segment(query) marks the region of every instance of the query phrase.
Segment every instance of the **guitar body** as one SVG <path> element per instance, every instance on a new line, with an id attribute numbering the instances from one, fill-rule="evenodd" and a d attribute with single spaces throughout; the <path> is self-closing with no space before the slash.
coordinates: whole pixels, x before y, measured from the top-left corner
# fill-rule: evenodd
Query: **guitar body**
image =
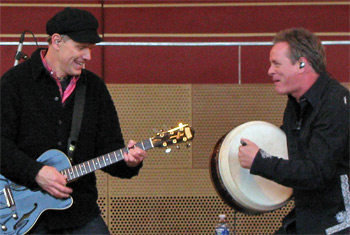
<path id="1" fill-rule="evenodd" d="M 63 210 L 68 208 L 72 205 L 73 201 L 71 197 L 64 199 L 59 199 L 52 196 L 44 191 L 33 191 L 23 186 L 13 183 L 0 174 L 0 234 L 8 235 L 17 234 L 25 234 L 32 228 L 42 213 L 47 210 Z M 67 183 L 77 179 L 80 177 L 93 172 L 102 168 L 118 162 L 124 159 L 123 155 L 130 150 L 126 147 L 115 151 L 87 161 L 79 164 L 72 167 L 66 155 L 62 152 L 58 150 L 50 150 L 41 155 L 37 160 L 45 165 L 53 166 L 62 174 L 67 176 Z M 146 150 L 156 147 L 165 147 L 171 144 L 182 142 L 186 142 L 193 139 L 194 135 L 193 129 L 187 124 L 179 123 L 179 126 L 168 131 L 159 133 L 155 136 L 135 144 L 135 146 L 141 149 Z"/>
<path id="2" fill-rule="evenodd" d="M 48 193 L 44 191 L 33 191 L 23 186 L 18 185 L 12 182 L 1 175 L 0 176 L 0 189 L 4 189 L 6 188 L 11 192 L 13 200 L 5 195 L 5 190 L 2 190 L 0 196 L 0 226 L 1 224 L 0 234 L 8 235 L 13 234 L 25 234 L 32 228 L 42 213 L 46 210 L 61 210 L 69 208 L 72 204 L 73 200 L 71 197 L 63 199 L 59 199 L 52 196 Z M 71 165 L 68 159 L 64 153 L 58 150 L 49 150 L 39 157 L 37 161 L 47 165 L 55 167 L 58 171 L 71 167 Z M 9 200 L 13 202 L 8 203 Z"/>

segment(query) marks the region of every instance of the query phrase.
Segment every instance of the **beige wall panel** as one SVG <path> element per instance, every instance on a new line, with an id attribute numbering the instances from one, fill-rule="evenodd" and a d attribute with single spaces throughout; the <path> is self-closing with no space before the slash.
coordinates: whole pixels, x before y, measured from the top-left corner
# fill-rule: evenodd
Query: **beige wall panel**
<path id="1" fill-rule="evenodd" d="M 166 130 L 178 125 L 179 122 L 192 124 L 192 96 L 191 85 L 146 85 L 140 84 L 136 85 L 124 84 L 111 84 L 107 86 L 116 105 L 125 142 L 127 142 L 131 139 L 139 141 L 152 137 L 160 130 Z M 165 149 L 163 148 L 150 150 L 149 157 L 145 162 L 144 168 L 191 168 L 192 160 L 192 148 L 186 148 L 185 145 L 180 145 L 180 150 L 176 149 L 176 145 L 172 147 L 173 151 L 169 155 L 164 154 Z"/>
<path id="2" fill-rule="evenodd" d="M 109 227 L 112 234 L 124 235 L 128 234 L 137 235 L 155 234 L 164 235 L 166 234 L 171 235 L 210 235 L 214 234 L 214 227 L 218 220 L 218 214 L 226 214 L 233 228 L 235 215 L 233 210 L 228 207 L 217 197 L 179 197 L 175 196 L 171 197 L 145 197 L 123 198 L 115 197 L 111 199 L 111 215 Z M 236 223 L 235 228 L 236 234 L 243 235 L 252 235 L 273 234 L 281 225 L 281 220 L 289 210 L 290 206 L 288 203 L 288 206 L 280 210 L 262 215 L 254 216 L 250 216 L 239 213 L 236 214 Z"/>
<path id="3" fill-rule="evenodd" d="M 99 170 L 95 172 L 97 181 L 98 197 L 98 198 L 97 202 L 101 211 L 101 214 L 103 218 L 107 224 L 109 223 L 108 218 L 109 211 L 108 202 L 108 174 L 103 172 L 102 170 Z"/>
<path id="4" fill-rule="evenodd" d="M 219 85 L 193 85 L 193 125 L 196 130 L 196 136 L 193 142 L 193 168 L 208 168 L 209 164 L 209 160 L 215 145 L 220 138 L 226 133 L 230 131 L 237 126 L 246 122 L 257 120 L 266 121 L 277 125 L 281 125 L 284 108 L 287 100 L 285 96 L 276 95 L 273 85 L 267 84 L 237 85 L 221 84 Z"/>
<path id="5" fill-rule="evenodd" d="M 138 196 L 156 197 L 183 196 L 183 197 L 190 196 L 215 196 L 217 195 L 213 186 L 212 185 L 208 169 L 149 169 L 141 168 L 139 175 L 130 179 L 121 179 L 113 177 L 109 177 L 108 181 L 109 185 L 108 186 L 109 196 L 126 197 L 140 197 Z"/>
<path id="6" fill-rule="evenodd" d="M 194 169 L 142 169 L 139 176 L 126 180 L 114 178 L 109 178 L 108 182 L 109 196 L 109 225 L 110 231 L 114 234 L 213 234 L 215 225 L 219 214 L 227 214 L 232 226 L 234 223 L 235 211 L 224 203 L 217 194 L 211 182 L 208 170 Z M 287 206 L 274 212 L 256 216 L 251 216 L 240 213 L 236 213 L 236 231 L 240 234 L 270 234 L 280 226 L 280 222 L 282 218 L 290 209 L 291 205 L 289 203 Z"/>

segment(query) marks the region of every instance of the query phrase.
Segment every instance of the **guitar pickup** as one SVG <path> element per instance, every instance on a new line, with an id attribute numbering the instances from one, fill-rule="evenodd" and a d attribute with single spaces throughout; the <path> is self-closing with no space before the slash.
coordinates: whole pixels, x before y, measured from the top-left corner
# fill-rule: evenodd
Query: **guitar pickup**
<path id="1" fill-rule="evenodd" d="M 15 203 L 11 189 L 8 184 L 4 187 L 3 191 L 7 206 L 10 208 L 11 208 L 15 207 Z"/>

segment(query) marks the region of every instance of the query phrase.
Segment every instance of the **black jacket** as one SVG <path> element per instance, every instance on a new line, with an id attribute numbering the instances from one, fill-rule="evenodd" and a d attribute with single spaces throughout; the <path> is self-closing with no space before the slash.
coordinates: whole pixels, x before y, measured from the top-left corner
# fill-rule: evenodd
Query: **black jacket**
<path id="1" fill-rule="evenodd" d="M 57 149 L 67 153 L 67 142 L 70 134 L 74 104 L 75 90 L 63 106 L 57 84 L 50 76 L 44 67 L 38 49 L 28 60 L 12 68 L 4 74 L 1 80 L 1 174 L 7 178 L 21 185 L 34 189 L 38 187 L 35 181 L 35 177 L 43 165 L 35 160 L 48 149 Z M 78 86 L 82 83 L 86 83 L 86 97 L 84 111 L 79 138 L 76 148 L 73 165 L 80 163 L 124 147 L 124 143 L 116 110 L 110 95 L 104 82 L 96 74 L 84 69 L 76 85 Z M 72 195 L 74 202 L 71 208 L 61 211 L 47 211 L 40 218 L 45 221 L 50 228 L 66 228 L 82 225 L 100 213 L 96 202 L 98 196 L 95 173 L 91 173 L 68 185 L 74 189 Z M 138 174 L 140 167 L 130 168 L 122 161 L 103 169 L 110 174 L 123 178 L 130 178 Z"/>
<path id="2" fill-rule="evenodd" d="M 295 204 L 296 226 L 298 234 L 322 234 L 338 232 L 345 228 L 350 226 L 349 160 L 349 91 L 335 80 L 331 79 L 325 74 L 321 74 L 315 83 L 300 99 L 300 104 L 290 95 L 285 111 L 282 129 L 286 132 L 288 148 L 289 160 L 285 160 L 272 156 L 260 150 L 255 158 L 250 173 L 265 177 L 286 186 L 292 187 Z"/>

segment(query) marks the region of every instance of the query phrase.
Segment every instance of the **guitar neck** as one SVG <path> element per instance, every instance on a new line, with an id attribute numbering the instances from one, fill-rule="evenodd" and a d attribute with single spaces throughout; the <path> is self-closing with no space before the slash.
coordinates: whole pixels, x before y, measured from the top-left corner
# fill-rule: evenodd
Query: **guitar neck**
<path id="1" fill-rule="evenodd" d="M 93 172 L 118 162 L 124 159 L 124 153 L 128 153 L 129 149 L 126 147 L 123 148 L 98 157 L 65 169 L 61 170 L 60 173 L 67 176 L 67 183 L 68 183 L 81 177 L 85 175 Z M 150 150 L 148 149 L 154 148 L 151 138 L 148 139 L 137 143 L 134 145 L 144 150 Z"/>

